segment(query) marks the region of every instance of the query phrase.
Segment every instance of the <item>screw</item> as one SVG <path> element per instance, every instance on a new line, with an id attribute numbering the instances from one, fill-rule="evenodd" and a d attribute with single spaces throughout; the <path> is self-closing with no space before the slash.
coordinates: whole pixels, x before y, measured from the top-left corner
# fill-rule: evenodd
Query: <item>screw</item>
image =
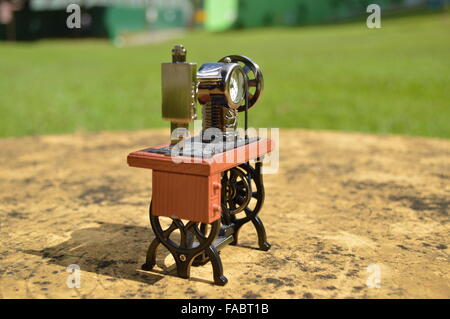
<path id="1" fill-rule="evenodd" d="M 175 45 L 173 49 L 172 50 L 172 63 L 182 62 L 186 62 L 186 58 L 187 50 L 182 46 L 184 45 L 178 44 L 180 45 Z"/>
<path id="2" fill-rule="evenodd" d="M 184 262 L 185 260 L 186 262 L 186 256 L 183 254 L 179 256 L 180 260 Z"/>

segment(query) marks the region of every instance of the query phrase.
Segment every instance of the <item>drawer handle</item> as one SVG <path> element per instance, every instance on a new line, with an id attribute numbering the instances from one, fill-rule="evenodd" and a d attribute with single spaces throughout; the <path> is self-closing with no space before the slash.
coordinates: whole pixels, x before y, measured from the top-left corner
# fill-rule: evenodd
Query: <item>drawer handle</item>
<path id="1" fill-rule="evenodd" d="M 220 183 L 217 182 L 213 182 L 212 184 L 214 192 L 221 190 L 222 187 Z"/>
<path id="2" fill-rule="evenodd" d="M 219 205 L 213 204 L 212 207 L 214 214 L 215 212 L 214 216 L 218 213 L 222 212 L 221 211 L 221 207 Z"/>

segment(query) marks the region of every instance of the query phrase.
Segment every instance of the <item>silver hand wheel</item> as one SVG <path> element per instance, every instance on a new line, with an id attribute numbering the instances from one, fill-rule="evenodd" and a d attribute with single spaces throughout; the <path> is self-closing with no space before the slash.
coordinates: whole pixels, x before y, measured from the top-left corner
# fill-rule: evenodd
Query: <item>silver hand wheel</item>
<path id="1" fill-rule="evenodd" d="M 248 108 L 250 108 L 256 103 L 260 96 L 263 90 L 264 85 L 264 81 L 262 72 L 259 66 L 253 61 L 249 58 L 245 56 L 237 55 L 230 55 L 221 59 L 219 62 L 225 62 L 225 59 L 229 58 L 232 63 L 237 63 L 241 65 L 249 80 L 248 83 L 248 95 L 249 103 Z M 239 112 L 245 111 L 245 105 L 243 105 L 238 108 Z"/>

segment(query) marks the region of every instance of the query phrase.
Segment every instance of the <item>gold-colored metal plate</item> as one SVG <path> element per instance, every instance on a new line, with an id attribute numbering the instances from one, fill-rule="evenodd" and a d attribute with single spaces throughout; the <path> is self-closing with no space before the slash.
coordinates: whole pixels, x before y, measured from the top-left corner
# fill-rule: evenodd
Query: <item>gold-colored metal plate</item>
<path id="1" fill-rule="evenodd" d="M 197 67 L 196 63 L 162 63 L 162 115 L 163 119 L 179 123 L 188 123 L 192 121 L 195 115 L 196 95 L 196 71 Z"/>

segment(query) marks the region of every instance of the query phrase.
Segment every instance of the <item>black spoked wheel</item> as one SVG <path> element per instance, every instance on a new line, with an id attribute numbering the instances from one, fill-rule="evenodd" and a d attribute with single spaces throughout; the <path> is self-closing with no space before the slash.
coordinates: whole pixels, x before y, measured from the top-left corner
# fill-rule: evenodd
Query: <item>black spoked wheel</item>
<path id="1" fill-rule="evenodd" d="M 235 167 L 223 173 L 222 180 L 222 222 L 225 224 L 230 224 L 233 216 L 245 210 L 250 202 L 252 195 L 251 180 L 246 172 L 242 168 Z"/>
<path id="2" fill-rule="evenodd" d="M 226 206 L 225 213 L 228 213 L 229 222 L 233 224 L 235 231 L 233 244 L 237 244 L 238 240 L 238 234 L 241 227 L 251 220 L 257 231 L 260 249 L 265 250 L 270 249 L 270 245 L 267 241 L 264 225 L 258 216 L 258 214 L 262 207 L 264 202 L 265 194 L 261 171 L 262 167 L 262 162 L 256 162 L 255 169 L 248 163 L 241 164 L 237 169 L 245 175 L 246 183 L 236 182 L 235 188 L 239 190 L 235 193 L 226 191 L 222 206 Z M 232 210 L 233 207 L 238 207 L 240 209 L 242 204 L 246 205 L 240 210 Z M 232 205 L 224 205 L 227 201 L 231 201 Z M 233 196 L 228 196 L 229 193 Z M 227 208 L 231 206 L 231 209 Z"/>
<path id="3" fill-rule="evenodd" d="M 185 224 L 181 219 L 172 219 L 170 226 L 164 229 L 161 223 L 161 219 L 167 219 L 167 217 L 163 217 L 151 215 L 150 217 L 152 226 L 157 237 L 166 248 L 170 250 L 174 250 L 178 253 L 183 254 L 181 253 L 191 254 L 191 251 L 203 250 L 215 239 L 215 233 L 218 233 L 220 225 L 217 221 L 207 225 L 195 222 L 189 221 Z M 171 238 L 172 233 L 177 230 L 179 231 L 179 240 L 175 240 Z"/>
<path id="4" fill-rule="evenodd" d="M 206 224 L 190 221 L 184 221 L 179 219 L 157 216 L 152 213 L 152 206 L 150 203 L 150 222 L 154 233 L 156 237 L 150 245 L 147 254 L 146 262 L 142 267 L 143 270 L 150 270 L 156 265 L 156 251 L 160 243 L 164 245 L 172 255 L 176 263 L 178 276 L 185 278 L 189 278 L 190 274 L 190 266 L 197 257 L 205 263 L 212 261 L 215 285 L 223 285 L 227 283 L 227 279 L 223 275 L 223 270 L 220 258 L 217 251 L 213 245 L 213 241 L 217 238 L 220 228 L 220 219 L 215 221 L 210 224 Z M 179 236 L 174 236 L 176 232 Z"/>
<path id="5" fill-rule="evenodd" d="M 259 172 L 248 163 L 245 163 L 239 166 L 239 170 L 245 177 L 246 182 L 243 184 L 240 180 L 235 186 L 237 193 L 230 192 L 232 196 L 227 196 L 227 202 L 231 202 L 228 206 L 234 207 L 238 207 L 238 209 L 228 210 L 231 215 L 231 221 L 234 223 L 239 222 L 246 222 L 258 214 L 264 202 L 265 194 L 261 176 L 259 176 Z"/>

